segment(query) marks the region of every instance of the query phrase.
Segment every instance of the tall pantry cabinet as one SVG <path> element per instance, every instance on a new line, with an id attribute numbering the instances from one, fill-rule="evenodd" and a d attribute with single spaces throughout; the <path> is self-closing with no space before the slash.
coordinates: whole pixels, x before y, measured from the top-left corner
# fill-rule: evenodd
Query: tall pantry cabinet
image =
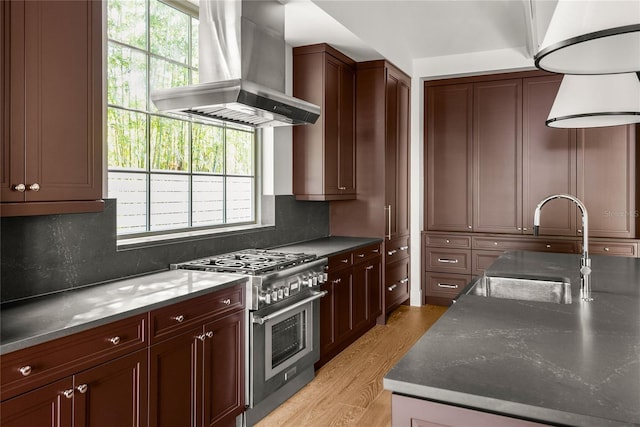
<path id="1" fill-rule="evenodd" d="M 356 166 L 357 200 L 332 202 L 330 206 L 330 230 L 332 235 L 375 237 L 384 238 L 383 253 L 384 315 L 409 299 L 410 292 L 409 268 L 410 264 L 409 239 L 409 181 L 410 177 L 409 164 L 410 146 L 409 142 L 410 118 L 410 78 L 386 60 L 358 63 L 356 78 Z"/>

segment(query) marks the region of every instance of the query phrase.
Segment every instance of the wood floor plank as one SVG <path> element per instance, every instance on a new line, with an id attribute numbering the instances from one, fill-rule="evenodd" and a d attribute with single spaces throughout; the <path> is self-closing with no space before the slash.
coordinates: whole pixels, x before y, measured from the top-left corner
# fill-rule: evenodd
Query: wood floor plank
<path id="1" fill-rule="evenodd" d="M 386 374 L 437 319 L 446 311 L 446 307 L 428 305 L 420 307 L 401 306 L 390 315 L 386 326 L 377 325 L 316 372 L 315 378 L 295 395 L 258 423 L 255 427 L 283 427 L 294 426 L 299 427 L 351 426 L 386 427 L 391 426 L 391 393 L 383 389 L 382 380 Z"/>

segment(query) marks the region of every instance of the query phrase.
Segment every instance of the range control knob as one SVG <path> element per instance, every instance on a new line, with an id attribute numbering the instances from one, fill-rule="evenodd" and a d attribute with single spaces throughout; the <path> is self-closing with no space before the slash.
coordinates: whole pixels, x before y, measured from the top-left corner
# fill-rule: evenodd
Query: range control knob
<path id="1" fill-rule="evenodd" d="M 271 298 L 273 302 L 279 301 L 278 300 L 278 291 L 274 289 L 271 293 Z"/>
<path id="2" fill-rule="evenodd" d="M 279 287 L 277 291 L 278 297 L 279 300 L 283 299 L 284 295 L 284 291 L 282 287 L 280 287 L 280 289 Z"/>
<path id="3" fill-rule="evenodd" d="M 268 305 L 269 304 L 271 303 L 271 294 L 268 292 L 262 292 L 261 290 L 259 297 L 258 297 L 261 302 L 263 302 Z"/>
<path id="4" fill-rule="evenodd" d="M 314 272 L 312 278 L 312 286 L 318 286 L 319 282 L 318 274 Z"/>
<path id="5" fill-rule="evenodd" d="M 290 288 L 287 286 L 286 285 L 283 289 L 283 294 L 285 298 L 288 297 L 289 297 L 290 293 Z"/>

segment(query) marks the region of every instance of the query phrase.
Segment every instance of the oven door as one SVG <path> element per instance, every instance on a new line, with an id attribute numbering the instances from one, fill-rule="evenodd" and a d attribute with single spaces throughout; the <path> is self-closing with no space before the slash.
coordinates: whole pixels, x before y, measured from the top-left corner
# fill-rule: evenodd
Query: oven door
<path id="1" fill-rule="evenodd" d="M 252 313 L 251 341 L 250 346 L 250 403 L 252 407 L 289 382 L 307 369 L 312 368 L 314 364 L 319 358 L 319 299 L 325 295 L 325 291 L 320 292 L 312 291 L 310 293 L 282 307 L 273 306 Z"/>

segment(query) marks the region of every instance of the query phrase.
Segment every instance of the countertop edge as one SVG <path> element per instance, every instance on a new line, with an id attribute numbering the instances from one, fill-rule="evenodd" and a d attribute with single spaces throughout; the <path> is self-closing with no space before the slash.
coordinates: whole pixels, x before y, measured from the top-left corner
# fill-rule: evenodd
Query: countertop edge
<path id="1" fill-rule="evenodd" d="M 595 427 L 616 427 L 629 426 L 629 424 L 621 421 L 610 420 L 547 408 L 535 406 L 477 395 L 472 395 L 454 391 L 395 380 L 384 377 L 383 382 L 384 389 L 400 395 L 437 402 L 442 404 L 461 407 L 495 414 L 513 418 L 520 418 L 533 421 L 544 422 L 566 425 L 577 425 Z M 492 408 L 491 412 L 486 408 Z"/>

